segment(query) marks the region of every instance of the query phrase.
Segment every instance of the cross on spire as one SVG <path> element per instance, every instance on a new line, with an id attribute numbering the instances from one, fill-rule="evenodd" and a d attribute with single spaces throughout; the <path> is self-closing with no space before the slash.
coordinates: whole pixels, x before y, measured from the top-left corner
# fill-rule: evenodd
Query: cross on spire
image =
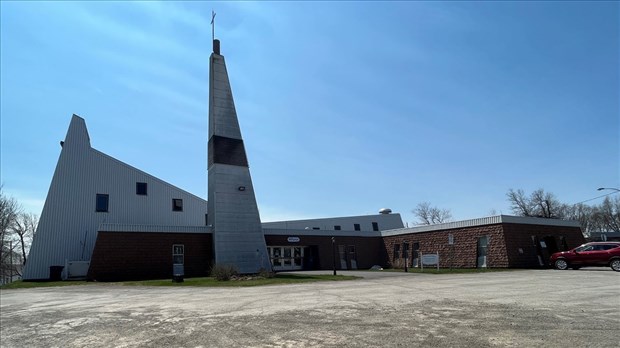
<path id="1" fill-rule="evenodd" d="M 212 9 L 212 17 L 211 21 L 212 31 L 212 42 L 214 39 L 214 21 L 216 14 Z"/>

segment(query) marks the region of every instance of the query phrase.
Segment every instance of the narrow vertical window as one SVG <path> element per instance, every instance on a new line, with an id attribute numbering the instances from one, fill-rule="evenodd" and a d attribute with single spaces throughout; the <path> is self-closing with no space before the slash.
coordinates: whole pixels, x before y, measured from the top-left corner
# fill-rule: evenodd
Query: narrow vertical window
<path id="1" fill-rule="evenodd" d="M 372 222 L 372 225 L 373 231 L 379 231 L 378 223 L 376 222 Z"/>
<path id="2" fill-rule="evenodd" d="M 361 224 L 354 224 L 354 229 L 355 231 L 359 231 L 361 230 L 360 225 Z"/>
<path id="3" fill-rule="evenodd" d="M 136 194 L 139 195 L 147 195 L 147 183 L 141 182 L 136 182 Z"/>
<path id="4" fill-rule="evenodd" d="M 173 264 L 179 265 L 183 265 L 184 263 L 184 245 L 182 244 L 174 244 L 173 247 Z"/>
<path id="5" fill-rule="evenodd" d="M 108 212 L 109 202 L 109 195 L 107 194 L 97 194 L 96 197 L 96 212 Z"/>
<path id="6" fill-rule="evenodd" d="M 179 212 L 183 211 L 183 200 L 181 199 L 173 199 L 172 202 L 172 210 L 175 211 L 179 211 Z"/>
<path id="7" fill-rule="evenodd" d="M 400 244 L 394 244 L 393 247 L 393 260 L 395 261 L 399 259 L 400 257 Z"/>

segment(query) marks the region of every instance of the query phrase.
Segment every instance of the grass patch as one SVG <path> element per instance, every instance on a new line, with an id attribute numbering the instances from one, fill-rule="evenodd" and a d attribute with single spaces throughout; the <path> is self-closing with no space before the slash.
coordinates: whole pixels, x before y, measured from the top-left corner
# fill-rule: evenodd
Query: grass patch
<path id="1" fill-rule="evenodd" d="M 314 282 L 325 281 L 344 281 L 348 280 L 361 279 L 361 277 L 354 276 L 332 275 L 314 275 L 292 274 L 281 273 L 269 278 L 260 277 L 251 279 L 219 281 L 212 277 L 192 278 L 187 278 L 181 283 L 174 283 L 171 279 L 136 281 L 112 282 L 61 281 L 59 282 L 28 282 L 18 281 L 2 286 L 1 289 L 14 289 L 44 287 L 50 287 L 80 285 L 91 285 L 96 284 L 105 286 L 110 285 L 133 286 L 171 286 L 222 287 L 245 287 L 271 285 L 290 284 Z"/>
<path id="2" fill-rule="evenodd" d="M 290 284 L 325 281 L 341 281 L 358 279 L 362 278 L 355 276 L 311 275 L 289 274 L 277 274 L 273 277 L 269 278 L 259 278 L 244 280 L 239 280 L 219 281 L 212 277 L 194 278 L 187 278 L 181 283 L 175 283 L 170 280 L 159 280 L 133 281 L 114 283 L 115 284 L 127 286 L 187 286 L 210 287 L 245 287 L 271 285 Z"/>
<path id="3" fill-rule="evenodd" d="M 475 273 L 503 272 L 508 271 L 516 271 L 520 269 L 502 268 L 444 268 L 439 268 L 439 270 L 433 267 L 425 267 L 423 272 L 421 268 L 409 268 L 407 272 L 412 273 L 435 274 L 452 274 Z M 385 269 L 382 271 L 378 270 L 372 272 L 404 272 L 404 269 Z"/>
<path id="4" fill-rule="evenodd" d="M 0 286 L 0 289 L 16 289 L 37 288 L 48 287 L 71 286 L 75 286 L 93 284 L 85 281 L 61 281 L 45 282 L 47 281 L 39 282 L 31 282 L 29 281 L 25 282 L 21 280 L 18 280 L 11 283 L 4 285 Z"/>

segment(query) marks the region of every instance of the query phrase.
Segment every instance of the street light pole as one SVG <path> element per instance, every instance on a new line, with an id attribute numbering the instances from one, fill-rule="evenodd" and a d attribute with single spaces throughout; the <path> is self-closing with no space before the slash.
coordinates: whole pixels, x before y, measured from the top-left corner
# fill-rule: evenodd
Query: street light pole
<path id="1" fill-rule="evenodd" d="M 336 256 L 335 241 L 335 237 L 332 237 L 332 241 L 333 257 L 333 275 L 335 276 L 337 275 L 336 266 Z"/>
<path id="2" fill-rule="evenodd" d="M 611 190 L 615 191 L 617 192 L 615 193 L 620 192 L 620 189 L 616 188 L 609 188 L 601 187 L 596 190 L 598 191 L 607 190 Z"/>

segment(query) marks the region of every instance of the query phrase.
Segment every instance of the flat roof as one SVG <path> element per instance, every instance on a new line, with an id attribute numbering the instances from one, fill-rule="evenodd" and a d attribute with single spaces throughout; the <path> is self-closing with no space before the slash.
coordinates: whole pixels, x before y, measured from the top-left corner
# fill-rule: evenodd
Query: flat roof
<path id="1" fill-rule="evenodd" d="M 430 225 L 424 225 L 406 228 L 387 230 L 381 232 L 381 236 L 390 236 L 417 233 L 437 231 L 462 228 L 498 224 L 507 223 L 566 227 L 581 227 L 580 222 L 573 220 L 566 220 L 547 218 L 530 217 L 503 215 L 493 216 L 459 221 Z"/>

